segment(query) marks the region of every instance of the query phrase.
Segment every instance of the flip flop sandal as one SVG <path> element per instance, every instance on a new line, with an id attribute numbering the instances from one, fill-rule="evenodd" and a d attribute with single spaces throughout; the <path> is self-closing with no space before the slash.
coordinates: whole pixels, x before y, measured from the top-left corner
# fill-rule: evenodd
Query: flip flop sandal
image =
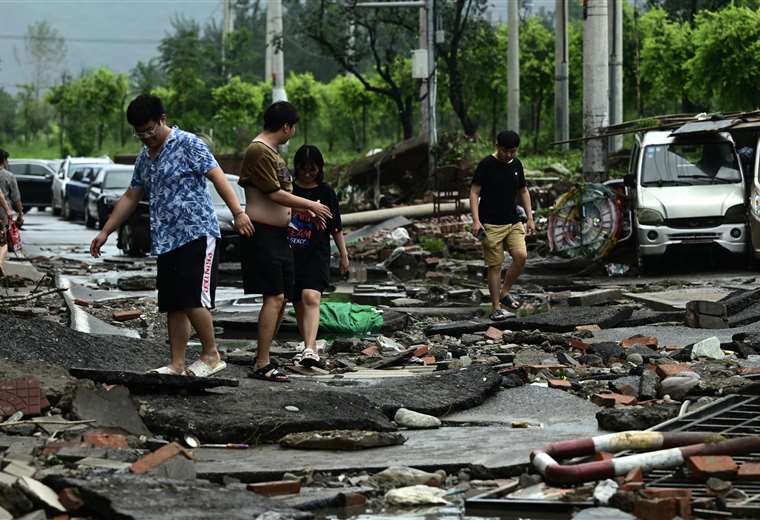
<path id="1" fill-rule="evenodd" d="M 510 313 L 509 313 L 503 309 L 497 309 L 491 313 L 490 318 L 493 321 L 501 321 L 506 319 L 510 317 Z"/>
<path id="2" fill-rule="evenodd" d="M 309 368 L 317 367 L 321 365 L 321 362 L 318 354 L 311 349 L 307 348 L 303 352 L 299 361 L 299 364 L 304 367 Z"/>
<path id="3" fill-rule="evenodd" d="M 163 366 L 156 369 L 153 369 L 146 371 L 146 374 L 151 375 L 170 375 L 185 376 L 188 374 L 185 372 L 178 372 L 173 369 L 169 365 Z"/>
<path id="4" fill-rule="evenodd" d="M 289 380 L 288 375 L 278 367 L 271 363 L 253 370 L 249 373 L 249 377 L 256 379 L 272 382 L 288 382 Z"/>
<path id="5" fill-rule="evenodd" d="M 513 310 L 520 308 L 522 304 L 517 299 L 512 298 L 510 294 L 507 294 L 501 298 L 500 301 L 501 304 Z"/>
<path id="6" fill-rule="evenodd" d="M 209 377 L 217 373 L 226 368 L 226 362 L 221 360 L 213 367 L 203 361 L 198 359 L 187 368 L 186 371 L 189 375 L 196 377 Z"/>

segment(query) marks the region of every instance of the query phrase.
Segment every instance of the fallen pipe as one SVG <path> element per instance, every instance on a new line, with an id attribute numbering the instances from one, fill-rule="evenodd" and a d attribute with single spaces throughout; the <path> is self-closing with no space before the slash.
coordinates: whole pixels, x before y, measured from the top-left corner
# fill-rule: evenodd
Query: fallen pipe
<path id="1" fill-rule="evenodd" d="M 376 210 L 365 211 L 345 214 L 341 215 L 341 221 L 344 226 L 357 226 L 378 223 L 397 216 L 401 216 L 409 218 L 421 218 L 430 217 L 435 215 L 433 203 L 398 207 Z M 457 211 L 455 203 L 443 203 L 440 206 L 440 214 L 455 214 Z M 461 199 L 459 212 L 465 212 L 469 211 L 469 199 Z"/>
<path id="2" fill-rule="evenodd" d="M 682 466 L 688 457 L 696 455 L 736 455 L 760 451 L 760 437 L 749 437 L 708 444 L 703 443 L 715 434 L 705 433 L 666 433 L 643 431 L 631 431 L 583 439 L 557 442 L 531 453 L 531 460 L 534 466 L 547 481 L 562 484 L 572 484 L 605 479 L 626 474 L 637 467 L 644 471 L 677 467 Z M 599 452 L 609 452 L 614 453 L 626 450 L 647 450 L 648 448 L 658 450 L 602 461 L 597 461 L 573 465 L 560 465 L 555 458 L 569 458 L 592 455 Z"/>

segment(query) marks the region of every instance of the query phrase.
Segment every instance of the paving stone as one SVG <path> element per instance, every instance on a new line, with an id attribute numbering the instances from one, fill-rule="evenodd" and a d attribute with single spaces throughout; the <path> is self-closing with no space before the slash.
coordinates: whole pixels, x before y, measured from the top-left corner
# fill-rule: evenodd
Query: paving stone
<path id="1" fill-rule="evenodd" d="M 0 381 L 0 417 L 7 417 L 18 411 L 22 411 L 25 416 L 39 416 L 44 409 L 50 406 L 41 388 L 40 381 L 32 377 L 24 378 L 5 381 Z"/>
<path id="2" fill-rule="evenodd" d="M 148 476 L 126 475 L 112 475 L 108 477 L 92 477 L 86 480 L 67 478 L 59 478 L 59 485 L 78 489 L 88 508 L 103 518 L 118 518 L 122 520 L 179 520 L 199 517 L 200 511 L 204 520 L 249 520 L 255 518 L 277 518 L 299 520 L 313 517 L 310 513 L 298 511 L 274 500 L 240 488 L 228 487 L 222 488 L 215 484 L 202 481 L 192 482 L 153 478 Z"/>
<path id="3" fill-rule="evenodd" d="M 83 420 L 95 419 L 94 426 L 101 428 L 117 428 L 127 433 L 135 435 L 151 435 L 137 411 L 136 407 L 132 401 L 129 391 L 126 387 L 120 386 L 113 387 L 109 390 L 98 388 L 94 390 L 81 385 L 76 389 L 72 405 L 73 414 Z"/>
<path id="4" fill-rule="evenodd" d="M 280 443 L 283 447 L 299 449 L 332 450 L 358 450 L 403 444 L 407 439 L 399 432 L 382 432 L 347 430 L 323 431 L 306 432 L 289 434 L 280 439 Z"/>

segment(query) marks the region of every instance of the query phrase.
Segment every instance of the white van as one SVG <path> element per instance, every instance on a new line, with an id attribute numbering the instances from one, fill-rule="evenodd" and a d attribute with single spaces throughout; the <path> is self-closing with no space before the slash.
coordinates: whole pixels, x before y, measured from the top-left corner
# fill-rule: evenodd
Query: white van
<path id="1" fill-rule="evenodd" d="M 669 246 L 685 244 L 716 244 L 733 253 L 740 254 L 746 251 L 747 235 L 744 179 L 734 143 L 730 135 L 724 132 L 706 132 L 675 135 L 670 131 L 649 131 L 637 137 L 629 168 L 629 182 L 635 186 L 634 204 L 639 256 L 642 261 L 664 254 Z"/>

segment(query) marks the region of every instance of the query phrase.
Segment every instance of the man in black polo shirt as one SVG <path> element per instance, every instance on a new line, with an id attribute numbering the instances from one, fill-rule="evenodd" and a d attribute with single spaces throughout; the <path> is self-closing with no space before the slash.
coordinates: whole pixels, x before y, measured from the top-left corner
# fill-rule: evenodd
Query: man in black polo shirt
<path id="1" fill-rule="evenodd" d="M 470 193 L 470 203 L 473 222 L 471 232 L 482 241 L 485 262 L 488 269 L 488 284 L 492 307 L 491 320 L 502 320 L 509 316 L 508 312 L 519 308 L 520 303 L 509 295 L 512 285 L 521 273 L 527 259 L 525 236 L 535 230 L 529 194 L 526 185 L 522 163 L 516 157 L 520 141 L 519 135 L 511 131 L 503 131 L 497 137 L 496 151 L 479 163 L 473 178 Z M 506 248 L 513 259 L 502 285 L 501 280 L 501 270 Z M 520 222 L 516 205 L 518 197 L 527 215 L 527 221 L 525 226 Z"/>

